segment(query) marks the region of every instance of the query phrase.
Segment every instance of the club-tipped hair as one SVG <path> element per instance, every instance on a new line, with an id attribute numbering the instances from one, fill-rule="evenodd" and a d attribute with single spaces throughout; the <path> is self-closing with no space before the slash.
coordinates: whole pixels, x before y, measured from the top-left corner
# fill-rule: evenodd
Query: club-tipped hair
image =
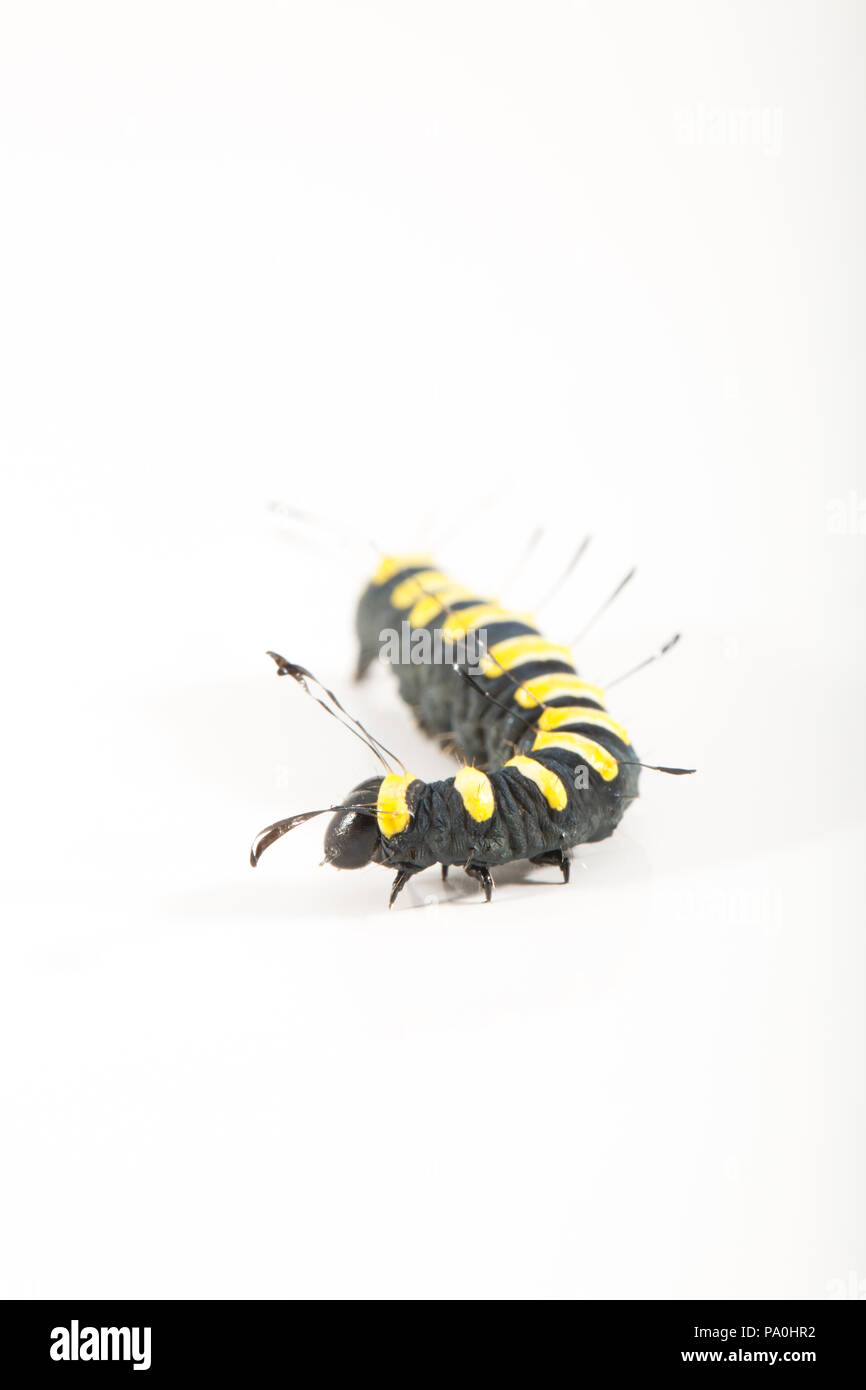
<path id="1" fill-rule="evenodd" d="M 340 804 L 298 814 L 280 820 L 265 828 L 255 837 L 250 853 L 250 862 L 252 867 L 256 867 L 264 851 L 290 831 L 312 819 L 323 814 L 339 812 L 364 812 L 372 816 L 376 815 L 376 805 L 367 803 L 362 805 Z"/>
<path id="2" fill-rule="evenodd" d="M 267 655 L 276 663 L 278 676 L 288 675 L 298 682 L 306 693 L 329 714 L 364 743 L 390 774 L 394 770 L 386 759 L 391 758 L 405 773 L 406 769 L 401 760 L 375 737 L 361 722 L 350 715 L 332 690 L 322 684 L 312 672 L 273 651 L 267 651 Z M 311 683 L 320 691 L 321 695 L 311 688 Z"/>

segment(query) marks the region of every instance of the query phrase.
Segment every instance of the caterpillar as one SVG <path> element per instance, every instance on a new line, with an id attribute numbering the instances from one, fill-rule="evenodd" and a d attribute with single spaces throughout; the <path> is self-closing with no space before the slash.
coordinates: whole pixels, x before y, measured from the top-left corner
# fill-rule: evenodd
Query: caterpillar
<path id="1" fill-rule="evenodd" d="M 390 655 L 402 695 L 424 730 L 450 744 L 463 763 L 456 776 L 427 783 L 412 774 L 307 670 L 270 651 L 279 675 L 294 677 L 317 702 L 367 744 L 386 772 L 359 783 L 336 805 L 289 817 L 266 828 L 255 838 L 249 859 L 255 868 L 264 850 L 288 831 L 318 815 L 334 812 L 325 835 L 325 861 L 338 869 L 357 869 L 374 862 L 394 872 L 388 908 L 413 876 L 439 863 L 443 880 L 455 865 L 479 883 L 488 903 L 494 890 L 491 869 L 517 860 L 556 867 L 567 884 L 573 847 L 610 837 L 638 793 L 641 764 L 625 730 L 606 709 L 604 692 L 578 675 L 569 648 L 548 642 L 528 615 L 516 614 L 452 581 L 425 556 L 384 556 L 361 596 L 355 617 L 359 647 L 357 678 L 362 678 L 382 650 L 382 634 L 403 631 L 413 640 Z M 415 659 L 415 650 L 424 650 L 424 636 L 449 648 L 479 636 L 477 661 Z M 653 766 L 658 771 L 680 774 L 694 770 Z"/>

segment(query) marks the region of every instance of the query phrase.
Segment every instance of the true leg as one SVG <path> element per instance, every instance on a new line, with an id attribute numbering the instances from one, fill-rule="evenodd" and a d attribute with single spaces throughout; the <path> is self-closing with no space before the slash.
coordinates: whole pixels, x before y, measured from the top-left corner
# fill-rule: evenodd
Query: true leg
<path id="1" fill-rule="evenodd" d="M 405 866 L 398 869 L 398 871 L 393 882 L 388 905 L 389 909 L 392 907 L 396 898 L 410 878 L 420 871 L 419 868 L 412 866 Z"/>
<path id="2" fill-rule="evenodd" d="M 467 875 L 477 880 L 484 891 L 486 902 L 491 901 L 494 884 L 488 865 L 470 862 L 464 866 Z"/>
<path id="3" fill-rule="evenodd" d="M 564 883 L 569 883 L 571 854 L 569 849 L 546 851 L 530 859 L 531 863 L 539 865 L 550 865 L 558 867 L 561 871 Z"/>

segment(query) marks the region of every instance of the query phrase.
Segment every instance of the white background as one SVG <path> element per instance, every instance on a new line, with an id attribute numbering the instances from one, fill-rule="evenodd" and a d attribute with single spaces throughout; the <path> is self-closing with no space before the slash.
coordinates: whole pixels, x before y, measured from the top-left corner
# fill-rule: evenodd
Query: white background
<path id="1" fill-rule="evenodd" d="M 864 589 L 864 112 L 862 4 L 822 3 L 44 4 L 12 0 L 0 20 L 2 582 L 5 602 L 2 1038 L 2 1291 L 6 1296 L 825 1297 L 866 1287 L 863 1197 Z M 587 530 L 595 539 L 580 570 L 540 615 L 552 637 L 567 641 L 633 561 L 640 575 L 578 652 L 587 677 L 607 681 L 681 628 L 680 648 L 610 696 L 646 759 L 698 766 L 687 781 L 644 775 L 643 795 L 612 840 L 583 852 L 567 890 L 547 870 L 501 872 L 491 908 L 472 885 L 419 877 L 387 914 L 387 876 L 320 869 L 322 821 L 295 832 L 249 869 L 252 834 L 278 816 L 326 804 L 376 769 L 361 748 L 275 674 L 263 650 L 279 648 L 327 678 L 420 776 L 446 776 L 451 765 L 413 729 L 385 673 L 355 689 L 352 613 L 374 553 L 431 543 L 459 578 L 531 609 Z M 266 508 L 274 497 L 329 518 L 340 534 L 288 526 Z M 544 549 L 500 590 L 536 523 L 548 523 Z"/>

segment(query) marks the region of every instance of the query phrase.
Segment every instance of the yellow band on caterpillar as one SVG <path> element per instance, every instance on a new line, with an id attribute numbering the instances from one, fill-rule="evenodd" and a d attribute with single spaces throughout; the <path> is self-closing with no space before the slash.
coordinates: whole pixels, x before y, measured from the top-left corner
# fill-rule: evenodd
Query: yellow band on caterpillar
<path id="1" fill-rule="evenodd" d="M 548 707 L 542 713 L 536 725 L 540 731 L 553 731 L 565 724 L 577 723 L 607 729 L 624 743 L 629 744 L 629 738 L 626 729 L 605 712 L 578 705 L 564 707 Z"/>
<path id="2" fill-rule="evenodd" d="M 567 792 L 561 780 L 556 774 L 533 758 L 519 754 L 508 761 L 504 766 L 513 767 L 538 787 L 550 807 L 555 810 L 564 810 L 568 803 Z"/>
<path id="3" fill-rule="evenodd" d="M 538 733 L 532 746 L 532 752 L 546 749 L 553 750 L 560 749 L 577 754 L 607 781 L 615 779 L 618 774 L 618 762 L 609 752 L 596 742 L 581 735 L 569 732 Z"/>
<path id="4" fill-rule="evenodd" d="M 395 575 L 408 568 L 429 567 L 432 563 L 432 556 L 428 554 L 421 554 L 417 555 L 397 556 L 387 556 L 382 558 L 371 580 L 372 584 L 379 586 L 383 585 Z"/>
<path id="5" fill-rule="evenodd" d="M 541 674 L 524 682 L 519 690 L 515 691 L 515 699 L 522 707 L 528 709 L 546 701 L 568 695 L 576 700 L 584 697 L 603 705 L 604 701 L 604 693 L 602 689 L 583 680 L 577 676 L 564 673 Z"/>
<path id="6" fill-rule="evenodd" d="M 462 768 L 454 777 L 454 785 L 462 800 L 465 809 L 472 818 L 479 822 L 487 821 L 493 816 L 495 809 L 495 799 L 492 785 L 488 777 L 479 770 L 468 766 Z"/>
<path id="7" fill-rule="evenodd" d="M 541 635 L 529 634 L 508 639 L 493 645 L 481 659 L 480 666 L 483 675 L 494 678 L 503 671 L 511 670 L 526 662 L 540 660 L 552 660 L 573 664 L 572 654 L 569 648 L 552 644 Z"/>
<path id="8" fill-rule="evenodd" d="M 409 785 L 417 779 L 411 774 L 404 775 L 390 774 L 385 777 L 380 785 L 377 798 L 377 822 L 381 834 L 386 837 L 392 837 L 401 833 L 408 825 L 411 815 L 407 805 L 406 796 Z"/>
<path id="9" fill-rule="evenodd" d="M 487 622 L 500 622 L 515 619 L 496 603 L 486 602 L 452 613 L 442 627 L 442 635 L 445 640 L 457 641 L 468 632 Z"/>
<path id="10" fill-rule="evenodd" d="M 440 590 L 438 594 L 425 596 L 419 599 L 412 608 L 409 614 L 409 624 L 414 627 L 422 627 L 428 625 L 437 615 L 445 610 L 454 602 L 472 598 L 473 596 L 470 590 L 458 585 L 451 585 Z"/>
<path id="11" fill-rule="evenodd" d="M 427 569 L 408 578 L 396 586 L 390 594 L 390 603 L 399 610 L 409 608 L 426 594 L 432 594 L 453 586 L 453 582 L 443 573 L 434 569 Z"/>

